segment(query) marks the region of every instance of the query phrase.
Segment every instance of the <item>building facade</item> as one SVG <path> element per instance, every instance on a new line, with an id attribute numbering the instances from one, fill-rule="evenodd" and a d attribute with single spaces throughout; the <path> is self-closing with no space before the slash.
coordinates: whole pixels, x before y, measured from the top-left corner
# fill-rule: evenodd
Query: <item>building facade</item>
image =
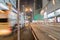
<path id="1" fill-rule="evenodd" d="M 50 19 L 54 18 L 55 22 L 59 21 L 58 20 L 59 18 L 60 20 L 60 18 L 57 17 L 58 15 L 60 17 L 59 14 L 60 16 L 60 11 L 59 13 L 60 9 L 59 11 L 60 7 L 60 0 L 43 0 L 42 5 L 43 3 L 43 8 L 42 8 L 44 11 L 44 15 L 46 11 L 47 15 L 46 13 L 48 19 Z M 57 11 L 58 9 L 58 13 Z M 46 19 L 46 18 L 45 17 L 45 19 Z M 57 18 L 58 18 L 58 19 L 57 20 Z"/>
<path id="2" fill-rule="evenodd" d="M 6 6 L 8 5 L 5 3 L 9 3 L 7 2 L 11 3 L 13 8 L 16 8 L 16 0 L 0 0 L 0 4 L 1 3 Z"/>

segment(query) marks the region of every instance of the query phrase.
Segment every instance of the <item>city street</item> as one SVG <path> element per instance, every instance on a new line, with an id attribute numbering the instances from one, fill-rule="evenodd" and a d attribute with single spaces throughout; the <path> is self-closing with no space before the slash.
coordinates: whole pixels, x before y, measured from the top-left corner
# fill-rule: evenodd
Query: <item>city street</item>
<path id="1" fill-rule="evenodd" d="M 52 24 L 44 25 L 44 24 L 39 24 L 39 23 L 37 23 L 32 25 L 33 30 L 34 29 L 35 32 L 36 32 L 38 38 L 40 38 L 41 35 L 40 35 L 40 30 L 42 32 L 43 35 L 42 35 L 43 36 L 42 39 L 43 39 L 43 37 L 46 37 L 45 40 L 46 38 L 49 39 L 48 37 L 52 38 L 52 39 L 50 39 L 51 40 L 53 39 L 53 40 L 60 40 L 60 35 L 59 34 L 60 34 L 60 27 L 54 25 L 52 26 Z M 44 36 L 44 35 L 47 35 L 47 36 Z M 37 31 L 37 32 L 36 32 Z M 38 34 L 39 34 L 39 35 Z M 40 36 L 39 35 L 40 35 Z"/>
<path id="2" fill-rule="evenodd" d="M 0 40 L 17 40 L 17 33 L 16 32 L 12 34 L 7 36 L 0 36 Z"/>
<path id="3" fill-rule="evenodd" d="M 20 40 L 35 40 L 31 31 L 29 28 L 25 28 L 24 26 L 24 28 L 20 30 Z M 16 32 L 8 36 L 3 36 L 5 37 L 0 36 L 0 40 L 18 40 L 17 37 L 18 37 Z"/>
<path id="4" fill-rule="evenodd" d="M 0 0 L 0 40 L 60 40 L 60 0 Z"/>

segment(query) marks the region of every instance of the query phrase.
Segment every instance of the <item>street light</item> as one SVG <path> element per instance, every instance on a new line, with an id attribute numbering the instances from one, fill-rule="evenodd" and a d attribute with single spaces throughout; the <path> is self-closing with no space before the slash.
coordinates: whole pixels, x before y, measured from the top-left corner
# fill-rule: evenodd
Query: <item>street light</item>
<path id="1" fill-rule="evenodd" d="M 25 8 L 25 12 L 32 12 L 32 9 L 30 8 Z"/>
<path id="2" fill-rule="evenodd" d="M 27 8 L 25 8 L 25 12 L 29 11 L 29 9 Z"/>

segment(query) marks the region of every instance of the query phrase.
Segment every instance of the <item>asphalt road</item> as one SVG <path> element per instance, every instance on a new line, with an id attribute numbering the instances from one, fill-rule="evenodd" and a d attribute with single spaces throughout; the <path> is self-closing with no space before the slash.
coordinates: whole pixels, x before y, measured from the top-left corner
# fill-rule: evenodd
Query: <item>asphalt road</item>
<path id="1" fill-rule="evenodd" d="M 45 38 L 46 36 L 45 40 L 47 37 L 47 39 L 51 38 L 53 38 L 51 39 L 49 40 L 51 40 L 54 39 L 52 40 L 60 40 L 60 25 L 54 24 L 56 25 L 50 24 L 41 24 L 37 23 L 35 24 L 31 24 L 34 29 L 39 31 L 37 31 L 40 35 L 42 32 L 43 35 L 41 36 L 46 35 Z M 33 27 L 34 26 L 36 27 Z M 38 34 L 38 36 L 39 36 L 39 35 Z M 42 36 L 42 38 L 43 38 L 43 37 Z M 48 37 L 49 37 L 49 38 L 48 38 Z"/>
<path id="2" fill-rule="evenodd" d="M 21 36 L 20 40 L 35 40 L 33 35 L 30 29 L 31 28 L 24 28 L 19 32 L 21 32 Z"/>
<path id="3" fill-rule="evenodd" d="M 32 29 L 34 30 L 35 33 L 36 33 L 36 36 L 39 38 L 39 40 L 60 40 L 60 25 L 55 24 L 54 26 L 53 24 L 40 24 L 40 23 L 36 23 L 36 24 L 35 23 L 34 24 L 32 22 L 31 27 L 32 27 Z M 35 40 L 33 36 L 30 29 L 29 29 L 30 28 L 29 25 L 26 28 L 24 28 L 22 30 L 20 30 L 20 36 L 21 37 L 20 40 Z M 0 40 L 17 40 L 17 33 L 14 33 L 12 35 L 6 36 L 5 37 L 2 37 L 0 36 Z M 29 27 L 29 28 L 28 27 Z"/>

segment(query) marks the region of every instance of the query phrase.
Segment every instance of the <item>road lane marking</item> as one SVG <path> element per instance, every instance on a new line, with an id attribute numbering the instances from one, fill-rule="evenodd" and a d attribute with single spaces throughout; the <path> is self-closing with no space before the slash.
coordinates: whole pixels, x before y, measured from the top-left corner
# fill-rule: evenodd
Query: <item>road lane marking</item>
<path id="1" fill-rule="evenodd" d="M 55 40 L 58 40 L 56 38 L 51 35 L 48 35 L 49 37 Z"/>

